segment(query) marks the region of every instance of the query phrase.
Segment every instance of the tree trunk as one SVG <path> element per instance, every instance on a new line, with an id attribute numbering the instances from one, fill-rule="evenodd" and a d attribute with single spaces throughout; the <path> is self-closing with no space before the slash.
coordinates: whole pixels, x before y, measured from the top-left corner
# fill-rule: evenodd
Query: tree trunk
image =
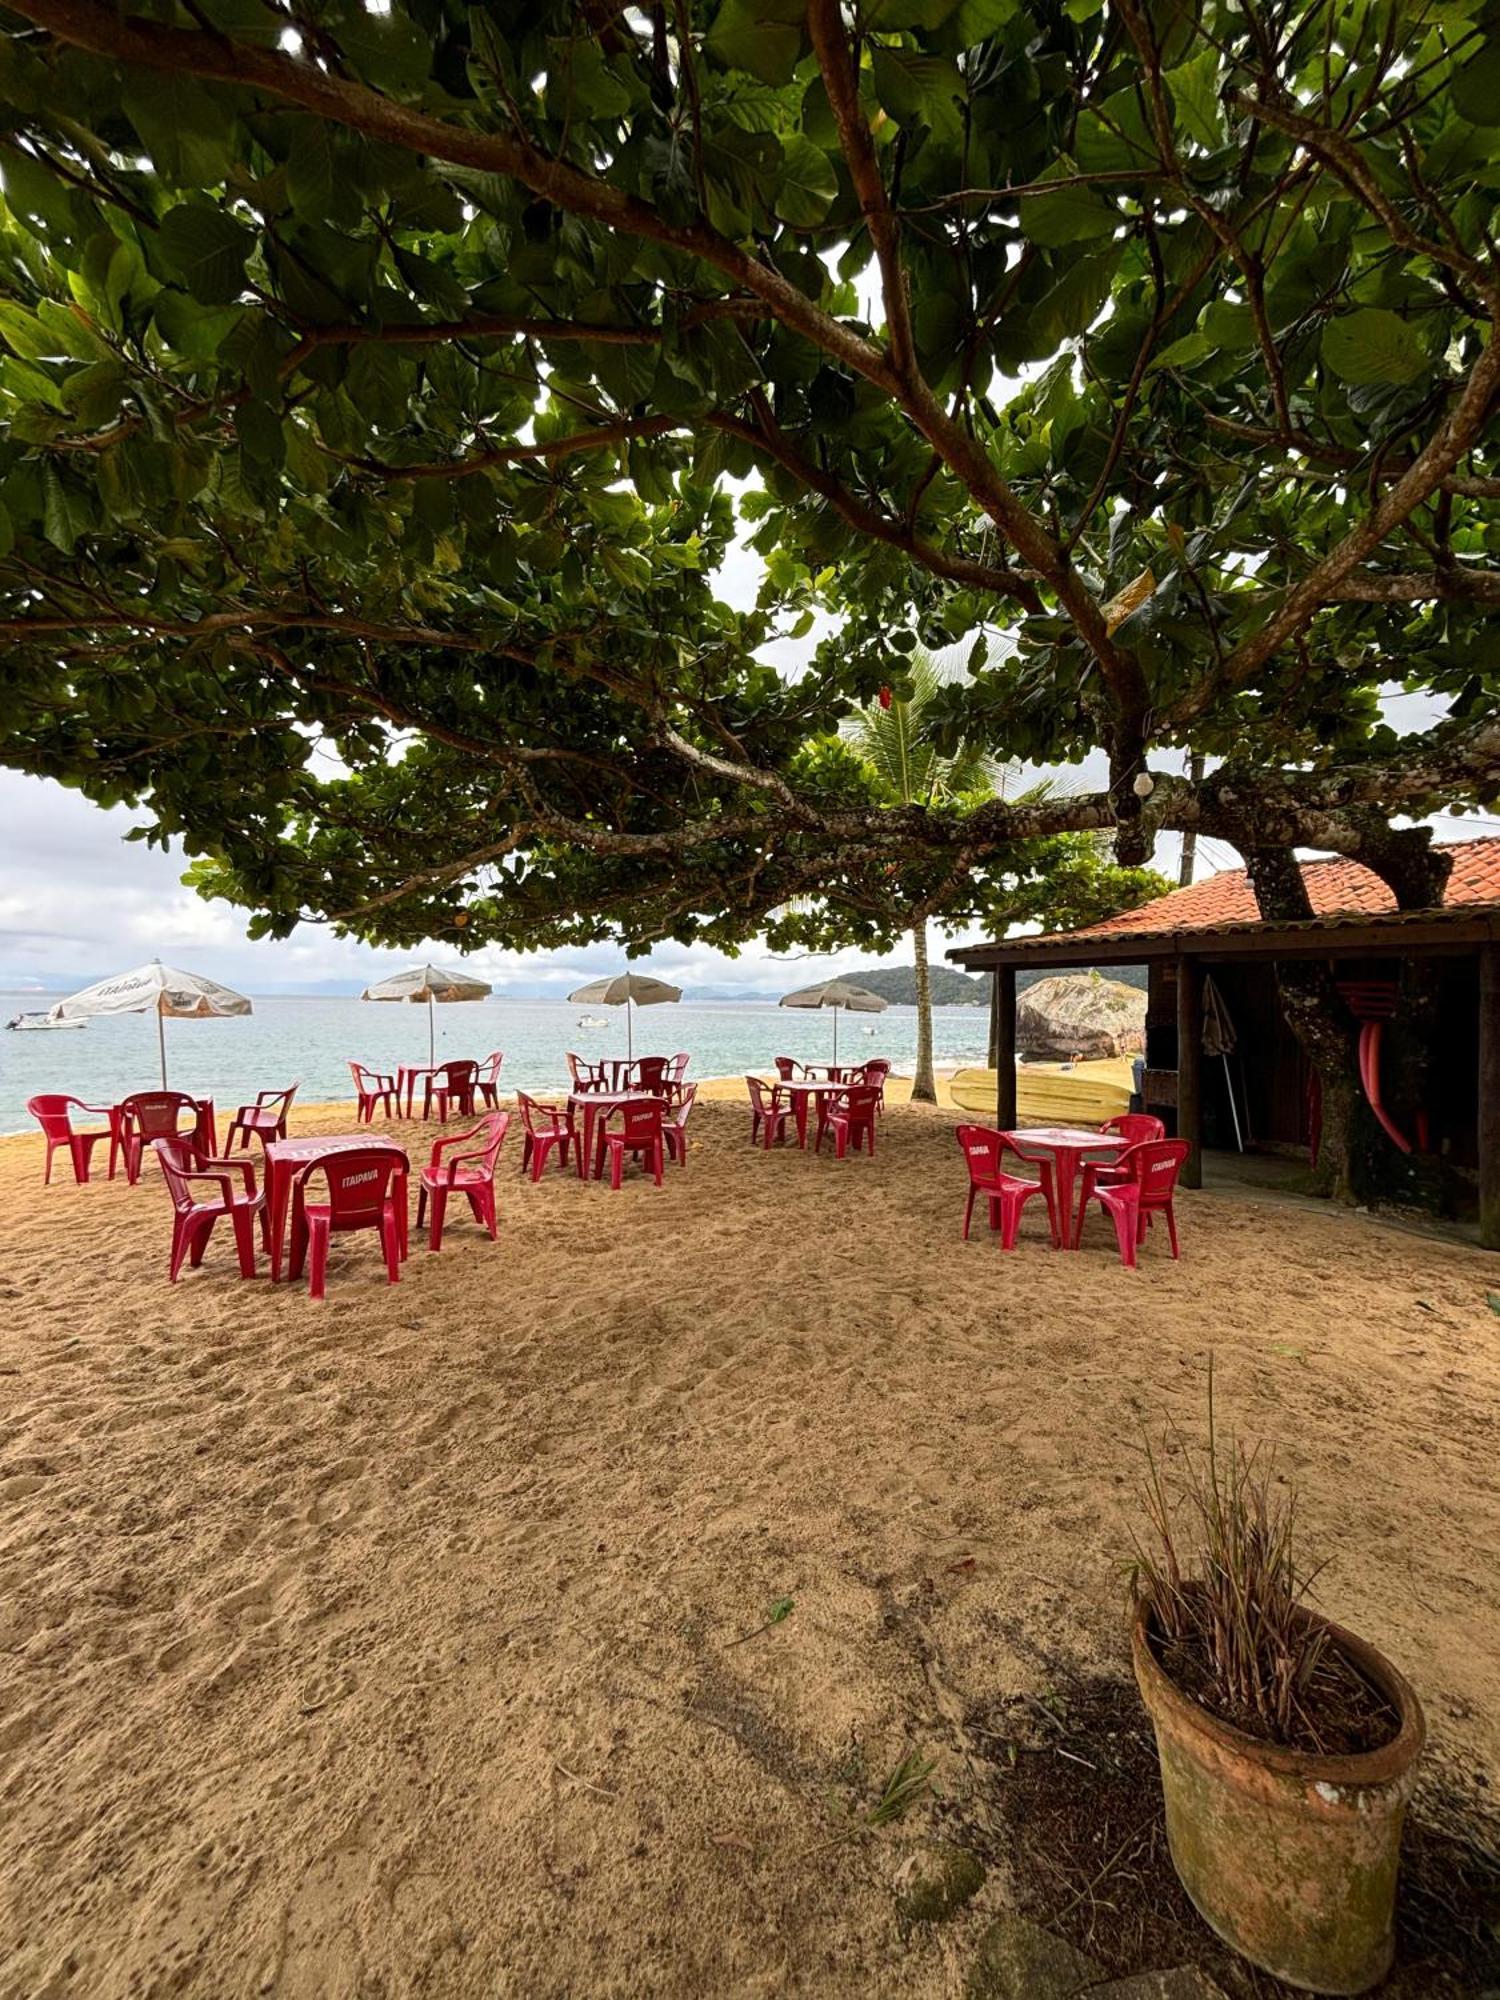
<path id="1" fill-rule="evenodd" d="M 925 918 L 913 926 L 911 934 L 913 943 L 917 1018 L 917 1045 L 912 1097 L 913 1102 L 937 1103 L 933 1064 L 931 996 L 928 960 L 926 922 Z"/>
<path id="2" fill-rule="evenodd" d="M 1183 832 L 1178 882 L 1180 887 L 1190 886 L 1194 880 L 1197 838 L 1196 829 L 1190 828 Z M 1194 753 L 1190 758 L 1188 774 L 1189 783 L 1194 787 L 1200 787 L 1204 778 L 1205 758 L 1202 753 Z"/>
<path id="3" fill-rule="evenodd" d="M 1354 1034 L 1348 1013 L 1337 992 L 1331 965 L 1321 961 L 1293 960 L 1277 962 L 1276 977 L 1284 1018 L 1317 1074 L 1321 1091 L 1321 1135 L 1316 1175 L 1318 1190 L 1346 1203 L 1361 1199 L 1356 1183 L 1356 1130 L 1361 1112 Z M 1263 920 L 1286 922 L 1304 921 L 1314 915 L 1300 868 L 1290 847 L 1246 848 L 1247 870 Z"/>

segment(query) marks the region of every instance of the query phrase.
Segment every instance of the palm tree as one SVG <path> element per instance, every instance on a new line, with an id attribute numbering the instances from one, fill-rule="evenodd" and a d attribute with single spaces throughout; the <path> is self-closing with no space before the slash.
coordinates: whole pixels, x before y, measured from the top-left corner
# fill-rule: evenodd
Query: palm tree
<path id="1" fill-rule="evenodd" d="M 843 730 L 846 739 L 875 773 L 893 803 L 936 807 L 962 800 L 975 802 L 1002 793 L 1011 770 L 979 747 L 961 740 L 951 754 L 943 755 L 935 744 L 938 698 L 945 684 L 956 676 L 931 654 L 921 650 L 912 655 L 906 672 L 911 694 L 904 700 L 883 699 L 859 711 Z M 926 915 L 911 925 L 918 1018 L 913 1101 L 937 1102 L 932 1059 L 932 1022 Z"/>

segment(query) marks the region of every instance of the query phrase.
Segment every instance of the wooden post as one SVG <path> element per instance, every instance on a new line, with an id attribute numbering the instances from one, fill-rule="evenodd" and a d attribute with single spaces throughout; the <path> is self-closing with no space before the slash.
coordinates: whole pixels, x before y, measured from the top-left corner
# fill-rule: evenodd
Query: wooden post
<path id="1" fill-rule="evenodd" d="M 996 1125 L 1003 1130 L 1015 1128 L 1017 1115 L 1016 1064 L 1016 977 L 1014 966 L 995 967 L 992 973 L 992 1043 L 997 1080 Z"/>
<path id="2" fill-rule="evenodd" d="M 1177 1061 L 1178 1071 L 1177 1136 L 1187 1140 L 1191 1149 L 1181 1171 L 1181 1181 L 1185 1187 L 1198 1188 L 1202 1186 L 1202 1008 L 1203 972 L 1200 960 L 1184 955 L 1177 963 Z"/>
<path id="3" fill-rule="evenodd" d="M 1493 943 L 1480 947 L 1478 973 L 1478 1098 L 1479 1216 L 1481 1246 L 1500 1251 L 1500 944 Z"/>

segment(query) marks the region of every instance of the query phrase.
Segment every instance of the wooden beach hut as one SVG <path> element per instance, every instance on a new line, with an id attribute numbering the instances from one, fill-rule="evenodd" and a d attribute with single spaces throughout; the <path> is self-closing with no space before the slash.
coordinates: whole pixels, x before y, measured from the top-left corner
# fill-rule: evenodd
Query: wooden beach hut
<path id="1" fill-rule="evenodd" d="M 1310 1065 L 1282 1015 L 1276 979 L 1278 963 L 1310 959 L 1328 962 L 1357 1022 L 1395 996 L 1403 963 L 1430 960 L 1434 1001 L 1427 1038 L 1427 1145 L 1413 1148 L 1439 1164 L 1446 1201 L 1454 1187 L 1470 1190 L 1485 1247 L 1500 1249 L 1500 837 L 1449 845 L 1453 865 L 1441 908 L 1401 912 L 1383 881 L 1358 863 L 1338 858 L 1301 864 L 1314 917 L 1294 924 L 1263 920 L 1244 870 L 1224 872 L 1089 928 L 958 947 L 947 954 L 968 970 L 990 973 L 997 1072 L 995 1119 L 1003 1127 L 1015 1124 L 1016 973 L 1144 964 L 1149 980 L 1142 1100 L 1192 1145 L 1183 1181 L 1201 1186 L 1203 1145 L 1233 1147 L 1235 1113 L 1246 1143 L 1262 1150 L 1306 1153 L 1316 1113 Z M 1204 983 L 1210 979 L 1235 1035 L 1229 1063 L 1204 1054 Z M 1413 1171 L 1407 1185 L 1412 1200 L 1425 1198 L 1421 1175 Z"/>

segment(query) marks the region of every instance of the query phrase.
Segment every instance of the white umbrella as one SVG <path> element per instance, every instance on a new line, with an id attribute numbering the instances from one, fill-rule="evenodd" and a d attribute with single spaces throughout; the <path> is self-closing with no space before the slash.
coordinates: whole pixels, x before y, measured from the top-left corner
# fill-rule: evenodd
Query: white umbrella
<path id="1" fill-rule="evenodd" d="M 860 1012 L 880 1012 L 886 1009 L 888 1002 L 876 993 L 851 981 L 835 978 L 782 997 L 778 1005 L 794 1008 L 834 1008 L 833 1062 L 837 1064 L 837 1034 L 838 1010 L 845 1009 Z"/>
<path id="2" fill-rule="evenodd" d="M 427 1003 L 429 1015 L 429 1063 L 435 1063 L 434 1005 L 481 1000 L 493 991 L 489 983 L 462 972 L 448 972 L 425 964 L 407 969 L 378 982 L 364 990 L 362 998 L 367 1001 Z"/>
<path id="3" fill-rule="evenodd" d="M 649 975 L 623 973 L 591 982 L 568 996 L 570 1003 L 614 1005 L 625 1005 L 627 1012 L 627 1040 L 628 1060 L 633 1061 L 633 1007 L 681 1001 L 681 990 Z"/>
<path id="4" fill-rule="evenodd" d="M 164 1022 L 166 1018 L 206 1018 L 251 1015 L 251 1000 L 203 976 L 164 966 L 159 959 L 150 964 L 100 982 L 56 1004 L 51 1011 L 52 1020 L 84 1020 L 95 1016 L 152 1011 L 157 1017 L 162 1087 L 167 1086 Z"/>

